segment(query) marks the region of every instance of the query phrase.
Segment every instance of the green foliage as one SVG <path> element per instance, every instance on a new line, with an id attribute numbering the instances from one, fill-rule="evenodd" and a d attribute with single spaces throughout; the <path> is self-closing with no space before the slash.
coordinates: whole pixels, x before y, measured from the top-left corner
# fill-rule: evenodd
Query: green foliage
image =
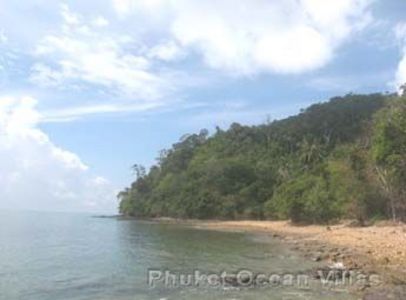
<path id="1" fill-rule="evenodd" d="M 375 162 L 379 181 L 389 200 L 392 217 L 394 220 L 399 219 L 406 220 L 406 208 L 406 97 L 402 97 L 397 99 L 392 100 L 388 107 L 380 111 L 377 115 L 375 121 L 372 151 L 373 158 Z"/>
<path id="2" fill-rule="evenodd" d="M 351 95 L 333 98 L 328 103 L 316 104 L 302 111 L 299 115 L 257 126 L 248 127 L 235 123 L 227 130 L 218 129 L 211 137 L 205 129 L 198 134 L 186 135 L 170 149 L 161 152 L 156 164 L 147 173 L 140 165 L 133 166 L 137 178 L 130 188 L 120 193 L 120 213 L 138 217 L 156 217 L 240 219 L 262 219 L 266 218 L 291 219 L 295 222 L 324 223 L 343 217 L 355 217 L 361 220 L 372 217 L 388 216 L 388 206 L 387 195 L 380 184 L 378 169 L 384 169 L 389 178 L 391 190 L 395 190 L 394 186 L 400 187 L 405 174 L 405 121 L 404 100 L 378 94 L 366 95 Z M 372 131 L 374 136 L 373 142 L 368 138 Z M 390 114 L 390 122 L 386 121 Z"/>
<path id="3" fill-rule="evenodd" d="M 340 213 L 334 204 L 334 202 L 328 186 L 328 181 L 322 176 L 305 173 L 287 182 L 280 185 L 277 189 L 272 199 L 268 201 L 266 205 L 271 215 L 275 214 L 276 217 L 283 219 L 290 218 L 293 222 L 300 223 L 323 223 L 340 216 Z"/>

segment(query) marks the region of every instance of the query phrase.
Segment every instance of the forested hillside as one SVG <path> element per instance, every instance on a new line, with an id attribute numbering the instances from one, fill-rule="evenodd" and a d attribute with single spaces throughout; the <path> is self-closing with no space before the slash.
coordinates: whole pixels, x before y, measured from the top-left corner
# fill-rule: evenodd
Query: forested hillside
<path id="1" fill-rule="evenodd" d="M 215 218 L 226 219 L 290 219 L 295 222 L 306 223 L 323 223 L 342 218 L 356 218 L 360 220 L 383 218 L 406 219 L 406 98 L 393 95 L 351 95 L 336 97 L 325 103 L 312 105 L 296 116 L 257 126 L 245 126 L 235 123 L 227 130 L 217 129 L 211 136 L 206 129 L 197 134 L 186 135 L 170 149 L 161 152 L 156 164 L 148 172 L 141 166 L 133 166 L 138 179 L 130 187 L 119 193 L 121 214 L 139 217 Z"/>

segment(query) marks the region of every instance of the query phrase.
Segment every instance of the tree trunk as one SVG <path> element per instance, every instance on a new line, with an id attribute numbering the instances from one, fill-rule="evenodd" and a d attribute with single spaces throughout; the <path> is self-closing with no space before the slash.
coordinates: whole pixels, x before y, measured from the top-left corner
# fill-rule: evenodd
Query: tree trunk
<path id="1" fill-rule="evenodd" d="M 390 208 L 392 219 L 395 223 L 397 221 L 396 206 L 395 196 L 389 183 L 387 178 L 388 176 L 387 171 L 382 169 L 376 166 L 376 170 L 380 181 L 382 186 L 390 201 Z"/>

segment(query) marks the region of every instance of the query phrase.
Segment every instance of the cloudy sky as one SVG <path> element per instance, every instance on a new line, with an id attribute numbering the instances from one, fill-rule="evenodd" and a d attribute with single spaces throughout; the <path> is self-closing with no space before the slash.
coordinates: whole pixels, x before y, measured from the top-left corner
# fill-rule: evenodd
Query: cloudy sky
<path id="1" fill-rule="evenodd" d="M 406 79 L 406 2 L 402 0 L 283 0 L 94 0 L 82 1 L 30 0 L 22 1 L 0 0 L 0 208 L 70 211 L 114 212 L 117 205 L 115 198 L 117 191 L 131 182 L 130 165 L 140 163 L 150 167 L 160 150 L 168 147 L 182 135 L 204 128 L 226 127 L 233 121 L 249 124 L 257 124 L 269 118 L 276 119 L 293 114 L 312 103 L 323 101 L 332 96 L 354 92 L 359 93 L 395 91 Z"/>

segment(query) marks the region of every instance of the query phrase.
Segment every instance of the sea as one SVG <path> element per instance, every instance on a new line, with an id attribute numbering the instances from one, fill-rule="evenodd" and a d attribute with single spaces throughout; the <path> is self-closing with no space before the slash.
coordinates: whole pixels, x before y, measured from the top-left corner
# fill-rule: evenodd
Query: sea
<path id="1" fill-rule="evenodd" d="M 226 232 L 198 229 L 183 225 L 97 217 L 89 214 L 69 213 L 16 212 L 5 211 L 0 213 L 0 300 L 123 300 L 236 299 L 278 299 L 283 300 L 304 299 L 349 300 L 357 298 L 348 292 L 348 288 L 328 285 L 311 277 L 307 278 L 308 271 L 318 267 L 318 263 L 304 258 L 301 254 L 289 249 L 285 244 L 270 235 L 239 232 Z"/>

